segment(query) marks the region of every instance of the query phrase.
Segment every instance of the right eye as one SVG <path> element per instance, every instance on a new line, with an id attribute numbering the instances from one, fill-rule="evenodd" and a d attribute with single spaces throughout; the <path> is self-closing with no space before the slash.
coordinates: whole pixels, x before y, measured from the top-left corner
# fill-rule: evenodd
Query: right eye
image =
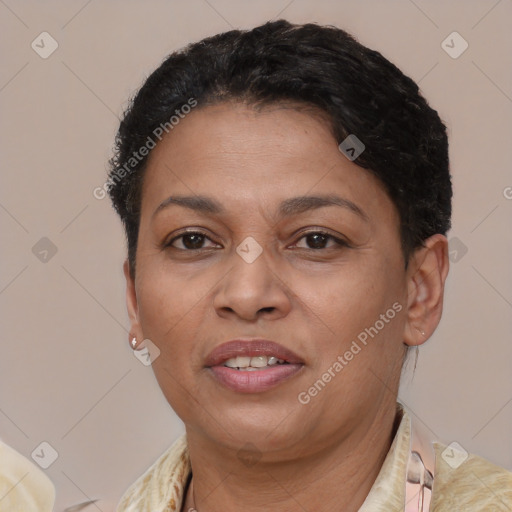
<path id="1" fill-rule="evenodd" d="M 171 239 L 165 246 L 180 250 L 187 251 L 191 251 L 204 249 L 203 245 L 206 240 L 210 240 L 214 245 L 218 245 L 211 241 L 203 232 L 195 231 L 187 231 Z M 180 240 L 179 244 L 175 243 Z M 182 245 L 180 247 L 176 245 Z"/>

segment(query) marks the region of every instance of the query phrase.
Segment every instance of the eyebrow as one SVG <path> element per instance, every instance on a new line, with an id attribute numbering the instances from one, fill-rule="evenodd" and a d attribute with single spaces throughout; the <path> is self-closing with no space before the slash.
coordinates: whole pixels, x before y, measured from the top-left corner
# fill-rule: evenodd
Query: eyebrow
<path id="1" fill-rule="evenodd" d="M 353 202 L 349 200 L 333 194 L 301 196 L 287 199 L 280 203 L 278 213 L 279 217 L 287 217 L 328 206 L 335 206 L 350 210 L 364 220 L 369 221 L 368 215 L 358 206 Z M 161 202 L 151 216 L 154 217 L 161 211 L 172 205 L 176 205 L 184 207 L 203 214 L 219 215 L 226 212 L 225 208 L 215 199 L 205 196 L 194 195 L 196 196 L 171 196 Z"/>

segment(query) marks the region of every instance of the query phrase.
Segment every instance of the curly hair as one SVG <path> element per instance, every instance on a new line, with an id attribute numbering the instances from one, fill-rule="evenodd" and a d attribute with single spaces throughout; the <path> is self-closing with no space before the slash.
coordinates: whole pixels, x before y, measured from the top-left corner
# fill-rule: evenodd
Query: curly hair
<path id="1" fill-rule="evenodd" d="M 140 219 L 141 190 L 147 157 L 155 142 L 153 136 L 173 128 L 170 117 L 183 111 L 187 105 L 204 106 L 227 101 L 242 101 L 255 106 L 294 102 L 314 107 L 326 114 L 333 134 L 340 143 L 348 136 L 353 134 L 364 143 L 365 149 L 353 162 L 368 170 L 380 180 L 399 213 L 401 242 L 406 264 L 412 251 L 421 246 L 426 239 L 436 233 L 446 234 L 450 227 L 452 191 L 446 129 L 436 110 L 432 109 L 419 91 L 418 85 L 378 52 L 366 47 L 345 31 L 333 26 L 323 26 L 312 23 L 298 25 L 279 20 L 266 23 L 251 30 L 231 30 L 191 44 L 169 55 L 149 77 L 131 100 L 120 124 L 115 143 L 114 154 L 109 163 L 108 193 L 126 231 L 130 272 L 135 275 L 135 259 Z"/>

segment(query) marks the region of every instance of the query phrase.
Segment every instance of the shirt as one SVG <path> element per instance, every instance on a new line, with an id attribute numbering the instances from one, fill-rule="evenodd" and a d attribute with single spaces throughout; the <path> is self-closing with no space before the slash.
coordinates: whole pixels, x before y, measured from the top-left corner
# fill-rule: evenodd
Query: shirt
<path id="1" fill-rule="evenodd" d="M 512 473 L 474 454 L 467 454 L 466 460 L 453 460 L 453 450 L 441 443 L 434 441 L 435 461 L 434 482 L 429 512 L 512 512 Z M 118 505 L 117 512 L 180 512 L 191 470 L 186 434 L 183 434 L 124 494 Z M 389 451 L 374 483 L 358 512 L 400 512 L 404 511 L 406 472 L 410 449 L 411 433 L 411 418 L 407 411 L 401 404 L 397 403 L 397 407 L 401 420 Z"/>
<path id="2" fill-rule="evenodd" d="M 49 478 L 33 463 L 0 440 L 0 512 L 51 512 L 53 508 L 55 495 L 55 487 Z"/>

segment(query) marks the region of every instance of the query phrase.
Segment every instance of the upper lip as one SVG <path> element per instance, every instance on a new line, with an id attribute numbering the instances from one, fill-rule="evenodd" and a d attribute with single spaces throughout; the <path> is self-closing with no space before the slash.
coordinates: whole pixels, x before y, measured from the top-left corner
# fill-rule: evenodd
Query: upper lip
<path id="1" fill-rule="evenodd" d="M 301 358 L 291 350 L 273 341 L 257 338 L 259 339 L 237 339 L 226 342 L 213 349 L 208 356 L 205 363 L 206 367 L 217 366 L 231 358 L 239 356 L 246 356 L 250 357 L 262 355 L 273 356 L 284 360 L 288 363 L 303 364 Z"/>

